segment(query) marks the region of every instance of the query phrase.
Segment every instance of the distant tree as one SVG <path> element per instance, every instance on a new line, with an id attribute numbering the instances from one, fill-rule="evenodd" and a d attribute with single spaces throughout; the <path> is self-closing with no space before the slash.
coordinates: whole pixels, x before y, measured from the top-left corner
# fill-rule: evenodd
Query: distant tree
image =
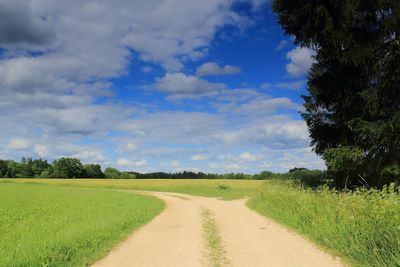
<path id="1" fill-rule="evenodd" d="M 114 168 L 108 167 L 104 172 L 105 178 L 112 179 L 132 179 L 136 178 L 136 174 L 135 173 L 131 173 L 118 171 L 118 170 Z"/>
<path id="2" fill-rule="evenodd" d="M 296 44 L 305 47 L 313 48 L 316 52 L 316 62 L 311 68 L 308 81 L 308 95 L 304 96 L 306 111 L 302 114 L 308 126 L 313 147 L 318 154 L 323 155 L 329 170 L 335 177 L 336 185 L 342 187 L 346 184 L 367 184 L 371 186 L 381 186 L 389 182 L 400 180 L 400 97 L 400 1 L 376 0 L 348 0 L 340 1 L 328 0 L 324 1 L 312 0 L 275 0 L 272 6 L 286 34 L 293 36 Z M 357 162 L 351 155 L 357 155 Z"/>
<path id="3" fill-rule="evenodd" d="M 54 161 L 52 165 L 53 167 L 51 176 L 57 178 L 77 178 L 82 177 L 83 173 L 83 166 L 79 159 L 73 158 L 67 158 L 63 157 L 59 159 Z"/>
<path id="4" fill-rule="evenodd" d="M 120 178 L 121 172 L 114 168 L 109 167 L 105 169 L 104 173 L 106 178 L 111 179 L 116 179 Z"/>
<path id="5" fill-rule="evenodd" d="M 15 178 L 17 177 L 18 167 L 19 164 L 16 162 L 12 160 L 7 160 L 7 173 L 5 177 L 11 178 Z"/>
<path id="6" fill-rule="evenodd" d="M 309 170 L 307 168 L 299 167 L 295 167 L 291 169 L 290 168 L 289 173 L 301 170 Z"/>
<path id="7" fill-rule="evenodd" d="M 20 162 L 20 163 L 16 165 L 16 177 L 19 178 L 30 178 L 34 177 L 34 173 L 32 169 L 33 162 L 32 158 L 27 158 L 23 157 Z"/>
<path id="8" fill-rule="evenodd" d="M 257 180 L 261 180 L 272 179 L 270 178 L 274 177 L 275 173 L 274 173 L 270 171 L 262 171 L 261 173 L 257 174 L 256 173 L 253 177 L 253 179 Z"/>
<path id="9" fill-rule="evenodd" d="M 83 172 L 82 177 L 87 178 L 105 178 L 105 176 L 101 169 L 101 166 L 98 164 L 85 164 L 83 168 Z"/>
<path id="10" fill-rule="evenodd" d="M 7 162 L 3 160 L 0 160 L 0 178 L 4 177 L 8 177 L 6 176 L 8 171 Z"/>
<path id="11" fill-rule="evenodd" d="M 51 168 L 51 166 L 47 161 L 47 160 L 38 159 L 34 159 L 31 164 L 31 168 L 34 175 L 34 177 L 38 177 L 43 173 L 41 172 L 47 171 L 49 172 Z"/>
<path id="12" fill-rule="evenodd" d="M 53 178 L 51 174 L 51 170 L 46 170 L 42 171 L 40 175 L 39 174 L 38 178 Z M 56 178 L 58 177 L 53 177 Z"/>

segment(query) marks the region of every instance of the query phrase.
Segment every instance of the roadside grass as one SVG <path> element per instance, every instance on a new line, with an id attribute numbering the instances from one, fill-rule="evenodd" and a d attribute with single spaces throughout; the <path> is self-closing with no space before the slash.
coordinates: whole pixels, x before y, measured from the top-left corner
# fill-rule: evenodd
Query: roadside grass
<path id="1" fill-rule="evenodd" d="M 228 260 L 226 257 L 226 253 L 224 249 L 219 231 L 212 213 L 209 209 L 203 208 L 201 212 L 203 231 L 203 236 L 207 246 L 205 252 L 211 266 L 216 267 L 229 266 Z"/>
<path id="2" fill-rule="evenodd" d="M 114 246 L 134 230 L 148 222 L 155 216 L 160 213 L 164 206 L 163 202 L 152 197 L 128 193 L 105 190 L 34 184 L 0 183 L 0 266 L 85 266 L 102 257 Z"/>
<path id="3" fill-rule="evenodd" d="M 370 190 L 362 189 L 352 192 L 338 192 L 324 188 L 315 191 L 299 188 L 287 183 L 277 182 L 270 182 L 261 193 L 249 200 L 248 206 L 260 213 L 303 234 L 329 251 L 344 257 L 353 266 L 388 267 L 400 266 L 400 195 L 396 192 L 394 186 L 383 190 Z"/>
<path id="4" fill-rule="evenodd" d="M 146 190 L 151 191 L 157 191 L 183 193 L 202 196 L 213 197 L 220 197 L 224 199 L 233 199 L 248 196 L 256 195 L 263 187 L 266 181 L 256 180 L 225 180 L 203 179 L 0 179 L 0 184 L 3 182 L 32 183 L 59 185 L 65 185 L 87 187 L 96 187 L 118 189 Z"/>

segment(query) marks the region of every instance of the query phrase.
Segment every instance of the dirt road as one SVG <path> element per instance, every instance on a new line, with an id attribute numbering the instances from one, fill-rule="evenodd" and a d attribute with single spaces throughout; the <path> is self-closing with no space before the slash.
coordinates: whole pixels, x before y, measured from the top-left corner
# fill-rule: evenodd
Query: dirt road
<path id="1" fill-rule="evenodd" d="M 339 260 L 319 250 L 310 242 L 268 219 L 247 208 L 244 199 L 231 201 L 226 201 L 213 198 L 200 197 L 174 193 L 146 192 L 163 200 L 166 204 L 166 209 L 158 216 L 149 223 L 133 234 L 124 242 L 103 259 L 92 266 L 99 267 L 105 267 L 138 266 L 142 267 L 153 266 L 180 266 L 184 267 L 195 266 L 232 266 L 249 267 L 266 266 L 271 267 L 275 266 L 284 267 L 316 266 L 320 267 L 343 266 Z M 209 248 L 203 232 L 202 213 L 205 209 L 213 216 L 221 241 L 223 253 L 225 260 L 218 262 L 212 262 L 207 251 L 214 248 Z"/>

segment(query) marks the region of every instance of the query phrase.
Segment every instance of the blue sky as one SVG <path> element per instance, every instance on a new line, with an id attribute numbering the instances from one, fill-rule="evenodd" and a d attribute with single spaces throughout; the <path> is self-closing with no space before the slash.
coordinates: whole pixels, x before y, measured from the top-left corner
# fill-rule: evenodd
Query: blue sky
<path id="1" fill-rule="evenodd" d="M 0 112 L 0 158 L 18 159 L 23 156 L 38 157 L 52 160 L 61 156 L 78 157 L 84 162 L 100 163 L 104 167 L 110 166 L 139 172 L 188 170 L 210 172 L 239 172 L 254 173 L 266 170 L 282 172 L 294 167 L 324 168 L 323 161 L 311 151 L 306 125 L 298 115 L 302 108 L 300 95 L 305 93 L 306 74 L 313 62 L 311 50 L 294 46 L 292 39 L 284 35 L 271 10 L 269 0 L 215 0 L 193 1 L 181 0 L 123 1 L 90 1 L 18 0 L 14 1 L 0 0 Z"/>

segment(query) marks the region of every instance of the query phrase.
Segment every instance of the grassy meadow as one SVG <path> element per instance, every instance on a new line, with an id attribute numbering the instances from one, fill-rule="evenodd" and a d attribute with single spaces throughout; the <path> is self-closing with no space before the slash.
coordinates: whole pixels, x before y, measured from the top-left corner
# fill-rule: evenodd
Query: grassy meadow
<path id="1" fill-rule="evenodd" d="M 109 194 L 128 198 L 129 194 L 120 194 L 100 189 L 126 189 L 175 192 L 214 197 L 221 197 L 225 199 L 232 199 L 245 196 L 249 197 L 248 206 L 261 214 L 287 226 L 311 240 L 319 246 L 332 253 L 342 257 L 352 266 L 400 266 L 400 196 L 393 187 L 382 190 L 363 190 L 343 192 L 339 192 L 325 188 L 314 190 L 301 188 L 289 182 L 275 181 L 235 180 L 170 180 L 156 179 L 134 180 L 76 179 L 1 179 L 0 184 L 0 191 L 9 192 L 9 206 L 15 205 L 11 200 L 16 199 L 15 193 L 20 195 L 17 199 L 24 197 L 24 191 L 17 190 L 18 186 L 27 190 L 36 186 L 38 190 L 44 190 L 40 195 L 38 192 L 36 202 L 46 206 L 54 199 L 60 199 L 57 192 L 62 193 L 63 200 L 57 204 L 60 211 L 65 201 L 77 202 L 75 208 L 80 205 L 74 196 L 70 201 L 71 196 L 80 195 L 81 192 L 92 192 L 94 204 L 98 207 L 110 207 Z M 142 202 L 142 197 L 135 196 L 136 205 L 140 207 L 142 215 L 146 217 L 137 224 L 142 224 L 157 213 L 161 208 L 160 203 L 153 205 Z M 26 212 L 35 218 L 44 212 L 31 210 L 32 201 L 19 202 L 20 212 L 11 212 L 18 215 Z M 79 218 L 81 212 L 75 210 L 76 219 L 73 224 L 78 230 L 81 225 L 87 226 L 89 218 Z M 137 208 L 132 210 L 126 201 L 123 205 L 116 208 L 139 215 Z M 13 236 L 26 230 L 25 226 L 20 229 L 13 224 L 9 228 Z M 107 219 L 123 222 L 129 220 L 118 212 L 118 216 Z M 97 219 L 93 219 L 94 223 L 105 215 L 86 207 L 89 211 L 97 214 Z M 74 253 L 80 253 L 81 247 L 86 247 L 78 242 Z M 132 226 L 119 236 L 127 235 L 136 226 Z M 69 236 L 59 236 L 58 240 L 69 240 Z M 8 241 L 0 241 L 1 246 L 12 244 Z M 10 254 L 11 249 L 6 251 L 7 256 L 12 258 L 16 254 Z M 102 254 L 109 245 L 105 245 L 103 250 L 97 254 Z M 54 226 L 54 231 L 60 227 L 60 223 Z M 83 262 L 93 258 L 85 256 Z M 81 240 L 93 240 L 86 236 Z M 27 242 L 26 247 L 31 246 L 28 237 Z M 59 212 L 60 220 L 65 219 Z M 90 255 L 96 255 L 95 251 L 91 251 Z M 115 243 L 117 238 L 107 244 Z M 99 232 L 93 229 L 92 234 Z M 108 228 L 109 233 L 114 228 Z M 68 211 L 74 213 L 70 207 Z M 33 194 L 29 190 L 28 195 Z M 73 236 L 78 237 L 77 232 Z"/>
<path id="2" fill-rule="evenodd" d="M 134 230 L 147 222 L 163 210 L 164 203 L 156 198 L 128 193 L 86 188 L 57 186 L 35 184 L 7 183 L 1 182 L 0 187 L 0 266 L 84 266 L 98 259 Z"/>
<path id="3" fill-rule="evenodd" d="M 310 239 L 327 250 L 343 257 L 353 266 L 384 267 L 400 266 L 400 197 L 393 186 L 382 190 L 363 190 L 344 192 L 339 192 L 326 188 L 322 188 L 317 190 L 301 189 L 287 183 L 277 182 L 270 182 L 261 193 L 249 200 L 248 206 L 267 217 L 285 225 Z"/>
<path id="4" fill-rule="evenodd" d="M 36 183 L 54 185 L 62 185 L 86 187 L 96 188 L 123 189 L 157 191 L 183 193 L 202 196 L 213 197 L 221 197 L 225 199 L 232 199 L 247 196 L 255 196 L 263 187 L 266 181 L 258 180 L 226 180 L 204 179 L 0 179 L 0 181 L 7 181 L 21 183 Z"/>

